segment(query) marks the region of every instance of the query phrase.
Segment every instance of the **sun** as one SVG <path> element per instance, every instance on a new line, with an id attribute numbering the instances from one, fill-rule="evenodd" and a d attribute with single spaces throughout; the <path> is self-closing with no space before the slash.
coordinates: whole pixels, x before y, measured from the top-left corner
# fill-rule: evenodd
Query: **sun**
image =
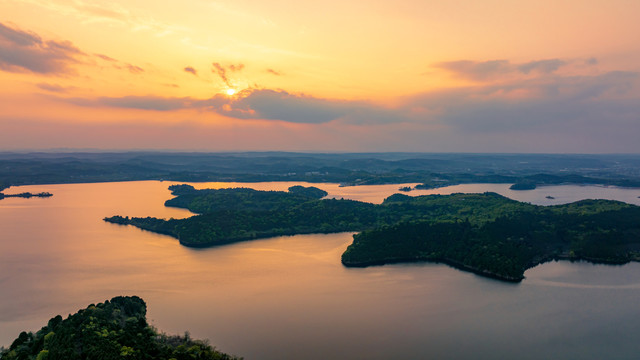
<path id="1" fill-rule="evenodd" d="M 236 92 L 236 90 L 231 88 L 230 88 L 225 91 L 227 95 L 231 96 L 235 94 Z"/>

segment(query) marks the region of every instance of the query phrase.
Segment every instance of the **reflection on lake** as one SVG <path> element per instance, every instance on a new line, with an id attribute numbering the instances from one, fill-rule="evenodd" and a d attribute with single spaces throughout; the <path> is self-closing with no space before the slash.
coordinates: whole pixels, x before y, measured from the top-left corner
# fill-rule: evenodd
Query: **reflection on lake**
<path id="1" fill-rule="evenodd" d="M 564 262 L 548 263 L 529 270 L 522 284 L 509 284 L 483 278 L 438 264 L 416 264 L 347 269 L 340 264 L 340 255 L 351 241 L 351 234 L 311 235 L 272 238 L 205 249 L 191 249 L 180 246 L 175 239 L 129 227 L 105 223 L 101 218 L 117 214 L 132 216 L 185 217 L 191 214 L 187 210 L 163 207 L 163 202 L 171 197 L 167 188 L 172 182 L 140 182 L 27 186 L 9 189 L 6 193 L 50 191 L 53 198 L 6 198 L 0 202 L 0 345 L 8 346 L 21 330 L 38 330 L 52 315 L 72 313 L 88 305 L 119 295 L 138 295 L 147 300 L 151 324 L 172 334 L 189 330 L 194 337 L 206 338 L 223 351 L 255 359 L 303 358 L 308 359 L 344 358 L 383 359 L 393 358 L 510 359 L 560 358 L 565 359 L 637 358 L 640 348 L 635 335 L 639 333 L 640 263 L 612 266 Z M 615 199 L 639 204 L 640 190 L 599 187 L 561 186 L 545 187 L 530 191 L 509 191 L 508 185 L 483 184 L 457 186 L 408 194 L 494 191 L 516 199 L 539 204 L 553 204 L 593 197 Z M 340 188 L 335 184 L 315 184 L 329 192 L 330 196 L 377 202 L 397 191 L 399 185 L 388 185 Z M 248 184 L 214 183 L 192 184 L 198 188 L 243 186 L 259 189 L 284 190 L 297 182 Z"/>

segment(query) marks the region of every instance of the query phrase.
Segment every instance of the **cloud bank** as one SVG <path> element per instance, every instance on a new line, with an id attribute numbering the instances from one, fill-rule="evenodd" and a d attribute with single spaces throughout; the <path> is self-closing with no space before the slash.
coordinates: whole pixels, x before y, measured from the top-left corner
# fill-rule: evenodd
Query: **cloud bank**
<path id="1" fill-rule="evenodd" d="M 327 99 L 272 89 L 247 89 L 235 97 L 217 95 L 209 99 L 148 97 L 101 98 L 90 100 L 72 99 L 78 105 L 94 105 L 162 111 L 191 108 L 205 109 L 222 115 L 239 119 L 257 119 L 312 124 L 336 122 L 362 125 L 386 123 L 435 123 L 464 132 L 504 132 L 556 126 L 566 122 L 592 123 L 598 120 L 614 122 L 618 119 L 628 119 L 640 106 L 638 99 L 638 73 L 615 71 L 593 76 L 559 76 L 529 79 L 426 93 L 408 98 L 394 107 L 384 107 L 370 102 Z M 553 71 L 562 61 L 544 61 L 510 66 L 512 71 L 527 72 L 538 71 L 546 73 Z M 505 63 L 493 63 L 487 67 L 482 67 L 482 73 L 494 72 L 503 67 Z"/>

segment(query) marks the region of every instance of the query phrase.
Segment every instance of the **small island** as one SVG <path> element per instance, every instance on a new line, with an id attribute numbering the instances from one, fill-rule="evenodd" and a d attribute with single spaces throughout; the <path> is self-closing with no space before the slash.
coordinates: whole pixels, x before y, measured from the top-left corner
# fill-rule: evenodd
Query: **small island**
<path id="1" fill-rule="evenodd" d="M 34 193 L 27 192 L 16 194 L 5 194 L 1 192 L 0 193 L 0 199 L 13 197 L 18 198 L 24 198 L 39 197 L 44 198 L 53 196 L 54 195 L 48 192 Z"/>
<path id="2" fill-rule="evenodd" d="M 544 207 L 515 201 L 494 193 L 411 196 L 400 194 L 391 195 L 379 205 L 350 200 L 322 199 L 327 194 L 318 188 L 293 187 L 288 192 L 245 189 L 196 190 L 187 184 L 169 187 L 176 197 L 166 201 L 165 205 L 186 208 L 200 215 L 184 219 L 131 218 L 117 215 L 103 219 L 114 224 L 130 225 L 177 238 L 185 246 L 200 247 L 213 246 L 260 238 L 285 235 L 355 231 L 354 240 L 341 257 L 343 265 L 357 267 L 402 262 L 428 261 L 445 263 L 462 270 L 502 280 L 515 282 L 522 281 L 526 270 L 540 263 L 560 259 L 619 264 L 640 260 L 640 207 L 616 201 L 604 200 L 585 200 L 569 204 Z"/>
<path id="3" fill-rule="evenodd" d="M 522 182 L 517 182 L 510 186 L 509 190 L 533 190 L 537 188 L 537 184 L 534 182 L 520 181 Z"/>
<path id="4" fill-rule="evenodd" d="M 160 333 L 154 328 L 148 325 L 146 318 L 146 303 L 137 296 L 119 296 L 98 304 L 93 304 L 64 319 L 59 315 L 52 318 L 36 333 L 23 331 L 12 343 L 8 349 L 0 348 L 0 358 L 4 360 L 33 360 L 56 359 L 74 360 L 87 359 L 151 359 L 166 360 L 175 359 L 234 360 L 242 359 L 221 352 L 212 347 L 205 341 L 191 339 L 187 332 L 184 336 L 172 336 Z"/>

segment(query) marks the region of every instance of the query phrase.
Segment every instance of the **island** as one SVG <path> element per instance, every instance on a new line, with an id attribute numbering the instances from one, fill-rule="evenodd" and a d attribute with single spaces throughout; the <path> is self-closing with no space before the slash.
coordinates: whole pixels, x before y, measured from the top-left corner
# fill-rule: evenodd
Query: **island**
<path id="1" fill-rule="evenodd" d="M 166 360 L 175 359 L 233 360 L 241 358 L 223 353 L 208 345 L 206 341 L 192 339 L 187 332 L 182 336 L 172 336 L 159 332 L 148 324 L 146 318 L 146 303 L 139 296 L 118 296 L 104 302 L 91 305 L 64 319 L 59 315 L 52 318 L 36 333 L 22 331 L 7 349 L 0 348 L 0 358 L 4 360 L 34 360 L 57 359 L 73 360 L 88 359 L 149 359 Z"/>
<path id="2" fill-rule="evenodd" d="M 53 196 L 54 195 L 48 192 L 34 193 L 27 192 L 16 194 L 5 194 L 1 192 L 0 193 L 0 200 L 4 198 L 14 197 L 19 198 L 24 198 L 39 197 L 44 198 Z"/>
<path id="3" fill-rule="evenodd" d="M 512 190 L 532 190 L 537 188 L 537 186 L 536 182 L 530 181 L 519 181 L 510 186 L 511 191 Z"/>
<path id="4" fill-rule="evenodd" d="M 411 196 L 400 194 L 391 195 L 379 205 L 345 199 L 326 199 L 323 191 L 316 188 L 293 187 L 287 191 L 259 191 L 245 188 L 196 190 L 191 185 L 176 185 L 169 188 L 176 197 L 166 201 L 165 205 L 184 208 L 199 214 L 185 219 L 131 218 L 118 215 L 103 219 L 114 224 L 128 225 L 175 237 L 185 246 L 204 247 L 273 236 L 316 233 L 359 232 L 341 257 L 345 266 L 357 267 L 392 263 L 423 261 L 440 262 L 481 275 L 507 281 L 520 282 L 526 270 L 538 264 L 556 259 L 580 260 L 616 264 L 640 260 L 640 207 L 616 201 L 604 200 L 585 200 L 565 205 L 539 206 L 515 201 L 494 193 Z"/>

